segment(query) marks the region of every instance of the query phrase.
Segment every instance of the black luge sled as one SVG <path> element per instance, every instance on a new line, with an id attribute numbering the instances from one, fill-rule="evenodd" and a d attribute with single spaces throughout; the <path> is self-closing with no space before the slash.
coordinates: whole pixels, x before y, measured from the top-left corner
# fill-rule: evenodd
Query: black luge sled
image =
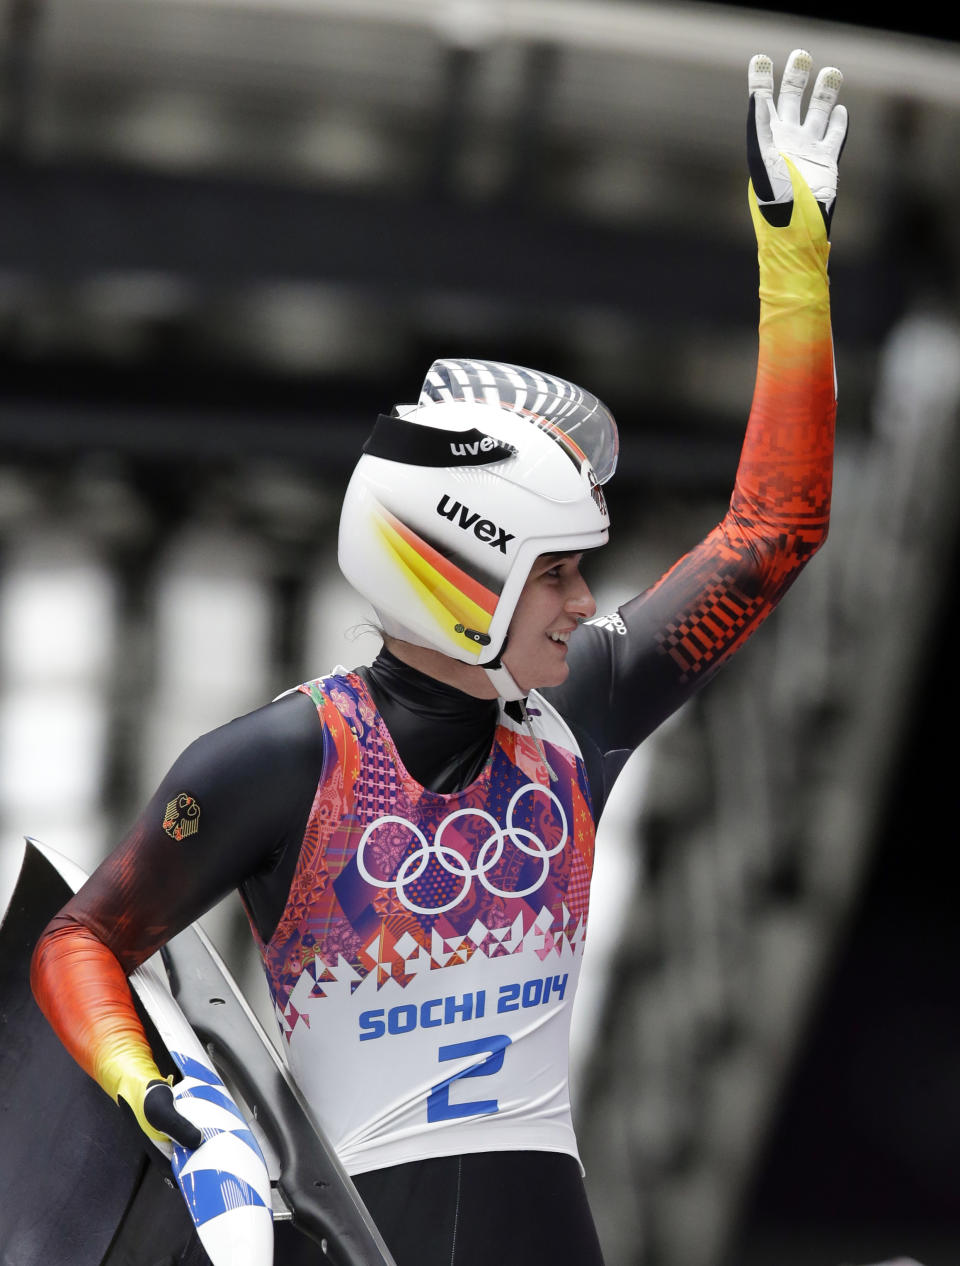
<path id="1" fill-rule="evenodd" d="M 120 1111 L 68 1055 L 34 1002 L 29 983 L 29 962 L 35 943 L 49 920 L 72 895 L 71 887 L 41 850 L 28 840 L 18 881 L 0 926 L 0 1115 L 4 1140 L 0 1152 L 0 1266 L 207 1266 L 208 1260 L 165 1160 L 146 1140 L 130 1114 Z M 313 1117 L 300 1092 L 209 940 L 195 925 L 172 940 L 162 953 L 174 997 L 250 1122 L 268 1160 L 274 1187 L 275 1263 L 284 1266 L 396 1266 L 359 1195 Z M 177 1072 L 146 1013 L 137 1005 L 162 1072 Z"/>

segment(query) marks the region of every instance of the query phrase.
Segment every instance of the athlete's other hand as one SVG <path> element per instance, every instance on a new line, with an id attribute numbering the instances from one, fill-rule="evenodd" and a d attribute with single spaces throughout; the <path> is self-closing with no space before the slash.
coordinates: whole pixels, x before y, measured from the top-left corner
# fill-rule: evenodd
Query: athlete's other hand
<path id="1" fill-rule="evenodd" d="M 802 98 L 812 66 L 811 54 L 796 48 L 788 58 L 776 105 L 773 100 L 774 84 L 773 62 L 765 53 L 752 56 L 748 69 L 749 103 L 747 133 L 747 147 L 750 176 L 763 218 L 776 227 L 789 223 L 793 199 L 792 181 L 786 158 L 792 162 L 806 182 L 820 206 L 828 232 L 837 193 L 839 160 L 849 123 L 845 106 L 835 104 L 844 77 L 836 67 L 825 67 L 818 73 L 804 118 L 801 123 Z"/>
<path id="2" fill-rule="evenodd" d="M 200 1146 L 202 1139 L 201 1131 L 176 1108 L 172 1088 L 169 1082 L 159 1077 L 148 1081 L 145 1085 L 125 1084 L 117 1096 L 130 1107 L 140 1126 L 152 1141 L 162 1144 L 170 1140 L 192 1150 Z"/>

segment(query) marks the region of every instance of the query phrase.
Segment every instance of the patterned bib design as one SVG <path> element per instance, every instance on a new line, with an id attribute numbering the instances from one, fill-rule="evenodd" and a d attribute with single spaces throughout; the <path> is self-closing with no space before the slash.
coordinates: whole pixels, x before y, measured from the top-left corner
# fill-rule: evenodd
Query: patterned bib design
<path id="1" fill-rule="evenodd" d="M 576 744 L 554 712 L 534 695 L 528 706 L 553 779 L 533 738 L 502 712 L 489 759 L 475 782 L 460 792 L 442 795 L 424 788 L 406 771 L 361 678 L 347 673 L 317 680 L 299 688 L 313 698 L 325 731 L 326 757 L 286 908 L 271 942 L 261 948 L 278 1019 L 294 1070 L 352 1172 L 403 1159 L 491 1147 L 491 1117 L 529 1135 L 528 1145 L 576 1153 L 569 1117 L 566 1075 L 569 1017 L 587 922 L 594 830 L 584 769 Z M 465 1097 L 452 1082 L 484 1076 L 497 1096 Z M 356 1083 L 344 1092 L 343 1050 L 355 1050 Z M 335 1098 L 320 1070 L 332 1058 L 339 1063 Z M 549 1041 L 549 1059 L 534 1050 Z"/>

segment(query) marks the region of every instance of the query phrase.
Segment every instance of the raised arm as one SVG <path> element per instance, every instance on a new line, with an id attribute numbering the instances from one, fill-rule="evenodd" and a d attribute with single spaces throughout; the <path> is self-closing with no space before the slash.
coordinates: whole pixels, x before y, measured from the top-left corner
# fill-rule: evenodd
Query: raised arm
<path id="1" fill-rule="evenodd" d="M 798 49 L 789 57 L 777 105 L 773 100 L 773 67 L 769 58 L 759 54 L 750 61 L 748 126 L 749 200 L 758 246 L 760 311 L 758 367 L 753 401 L 730 505 L 722 521 L 654 585 L 611 616 L 602 616 L 580 629 L 571 643 L 569 683 L 548 695 L 571 722 L 592 752 L 592 779 L 602 798 L 632 750 L 658 725 L 715 674 L 769 615 L 806 563 L 826 539 L 830 506 L 836 389 L 830 316 L 827 233 L 837 192 L 837 165 L 846 130 L 846 111 L 835 103 L 843 76 L 831 67 L 819 73 L 803 122 L 801 100 L 812 64 L 808 54 Z"/>

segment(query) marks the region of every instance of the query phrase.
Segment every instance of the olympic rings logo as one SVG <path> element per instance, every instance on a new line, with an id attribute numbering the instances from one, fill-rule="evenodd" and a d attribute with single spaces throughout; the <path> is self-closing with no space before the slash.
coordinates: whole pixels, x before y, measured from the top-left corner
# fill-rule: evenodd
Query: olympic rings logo
<path id="1" fill-rule="evenodd" d="M 491 895 L 507 898 L 527 897 L 541 887 L 548 875 L 551 859 L 563 850 L 569 837 L 568 825 L 563 806 L 556 794 L 548 788 L 532 782 L 518 788 L 507 805 L 505 826 L 501 826 L 491 814 L 479 808 L 459 809 L 442 820 L 431 842 L 414 823 L 403 817 L 390 815 L 379 818 L 366 827 L 358 845 L 357 865 L 364 882 L 381 889 L 394 889 L 399 900 L 407 909 L 416 914 L 437 915 L 452 909 L 464 899 L 475 877 Z M 404 859 L 393 882 L 373 875 L 367 869 L 364 855 L 367 844 L 378 829 L 389 824 L 396 824 L 407 828 L 418 842 L 419 848 Z M 514 811 L 518 801 L 530 792 L 547 796 L 559 815 L 562 830 L 559 842 L 551 849 L 531 830 L 513 825 Z M 507 890 L 499 888 L 489 877 L 489 873 L 498 863 L 503 855 L 507 840 L 522 853 L 540 861 L 540 876 L 525 889 Z M 418 905 L 408 894 L 408 888 L 424 874 L 431 860 L 435 858 L 444 871 L 460 879 L 459 892 L 445 904 L 434 907 Z M 481 846 L 474 867 L 454 848 L 442 842 L 444 833 L 455 821 L 466 817 L 479 818 L 490 826 L 490 833 Z"/>

